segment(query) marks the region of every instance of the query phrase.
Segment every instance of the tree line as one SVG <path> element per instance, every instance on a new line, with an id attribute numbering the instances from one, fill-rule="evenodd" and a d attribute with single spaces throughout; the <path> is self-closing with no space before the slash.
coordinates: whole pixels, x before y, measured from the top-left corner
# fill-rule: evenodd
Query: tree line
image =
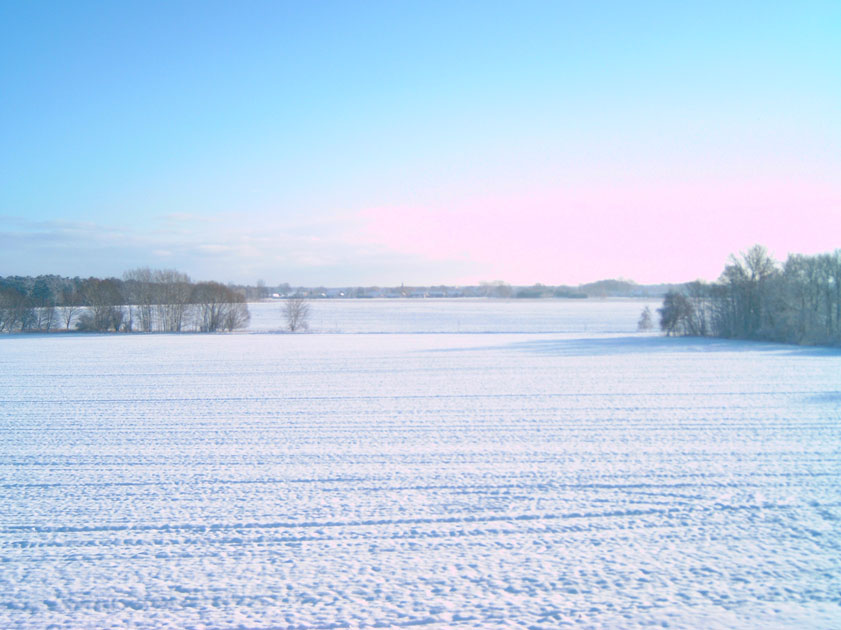
<path id="1" fill-rule="evenodd" d="M 763 246 L 757 245 L 739 256 L 731 256 L 719 279 L 715 283 L 693 282 L 666 293 L 662 306 L 658 309 L 661 329 L 668 335 L 714 336 L 723 338 L 767 340 L 798 344 L 841 345 L 841 250 L 812 256 L 796 254 L 789 256 L 783 264 L 774 260 Z"/>
<path id="2" fill-rule="evenodd" d="M 244 294 L 236 289 L 217 282 L 192 282 L 188 275 L 174 270 L 155 270 L 140 268 L 125 273 L 122 278 L 69 278 L 53 275 L 0 277 L 0 332 L 67 330 L 137 332 L 207 332 L 230 331 L 246 327 L 251 318 Z"/>

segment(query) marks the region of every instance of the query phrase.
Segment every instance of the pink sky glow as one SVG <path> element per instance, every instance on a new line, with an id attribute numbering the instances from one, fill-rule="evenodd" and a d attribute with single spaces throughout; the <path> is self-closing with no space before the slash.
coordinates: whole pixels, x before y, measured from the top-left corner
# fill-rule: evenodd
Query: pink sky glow
<path id="1" fill-rule="evenodd" d="M 762 243 L 781 261 L 790 253 L 814 253 L 836 249 L 841 228 L 841 191 L 829 185 L 815 185 L 815 181 L 767 180 L 716 182 L 638 186 L 572 187 L 543 194 L 503 198 L 474 198 L 447 205 L 377 207 L 361 212 L 365 239 L 390 249 L 435 261 L 470 264 L 471 272 L 481 275 L 462 278 L 465 282 L 499 278 L 514 283 L 576 284 L 603 278 L 623 276 L 641 282 L 685 281 L 697 278 L 712 280 L 720 274 L 729 254 L 741 252 L 755 243 Z"/>

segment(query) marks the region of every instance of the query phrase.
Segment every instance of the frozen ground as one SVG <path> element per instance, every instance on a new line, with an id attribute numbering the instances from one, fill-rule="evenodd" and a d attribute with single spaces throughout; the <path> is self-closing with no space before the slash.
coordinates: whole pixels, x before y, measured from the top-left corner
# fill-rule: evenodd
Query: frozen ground
<path id="1" fill-rule="evenodd" d="M 647 304 L 654 313 L 660 302 L 647 299 L 523 299 L 495 300 L 482 298 L 460 299 L 324 299 L 311 301 L 310 329 L 314 332 L 371 333 L 499 333 L 503 332 L 516 333 L 529 332 L 540 333 L 573 332 L 579 333 L 634 332 L 642 309 Z M 284 300 L 249 303 L 251 318 L 250 331 L 277 331 L 284 327 Z"/>
<path id="2" fill-rule="evenodd" d="M 539 334 L 372 334 L 125 336 L 14 336 L 0 338 L 0 628 L 217 628 L 221 629 L 434 628 L 841 628 L 841 354 L 830 350 L 573 330 Z M 623 315 L 614 330 L 629 327 Z"/>

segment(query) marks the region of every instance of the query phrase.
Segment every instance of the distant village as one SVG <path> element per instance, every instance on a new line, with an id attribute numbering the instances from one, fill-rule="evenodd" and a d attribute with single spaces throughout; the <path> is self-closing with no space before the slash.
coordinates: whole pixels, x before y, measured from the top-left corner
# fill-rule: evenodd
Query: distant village
<path id="1" fill-rule="evenodd" d="M 577 286 L 560 285 L 556 286 L 539 284 L 524 286 L 510 285 L 500 281 L 468 286 L 448 286 L 444 285 L 428 286 L 372 287 L 349 287 L 337 288 L 293 286 L 286 284 L 271 288 L 260 282 L 255 286 L 242 287 L 246 292 L 247 299 L 283 299 L 294 296 L 312 299 L 439 298 L 513 298 L 528 299 L 557 298 L 578 299 L 615 297 L 644 298 L 661 298 L 674 286 L 668 284 L 640 285 L 631 280 L 604 280 Z"/>

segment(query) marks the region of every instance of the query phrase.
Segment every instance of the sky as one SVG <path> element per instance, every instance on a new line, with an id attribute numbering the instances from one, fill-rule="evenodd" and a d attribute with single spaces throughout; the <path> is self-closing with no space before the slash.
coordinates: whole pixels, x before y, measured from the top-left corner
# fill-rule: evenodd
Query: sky
<path id="1" fill-rule="evenodd" d="M 761 242 L 781 261 L 790 253 L 819 253 L 841 248 L 841 2 L 501 2 L 437 1 L 55 2 L 0 0 L 0 275 L 118 276 L 137 267 L 179 269 L 196 280 L 317 286 L 508 283 L 576 284 L 618 276 L 643 283 L 715 280 L 731 255 Z"/>

